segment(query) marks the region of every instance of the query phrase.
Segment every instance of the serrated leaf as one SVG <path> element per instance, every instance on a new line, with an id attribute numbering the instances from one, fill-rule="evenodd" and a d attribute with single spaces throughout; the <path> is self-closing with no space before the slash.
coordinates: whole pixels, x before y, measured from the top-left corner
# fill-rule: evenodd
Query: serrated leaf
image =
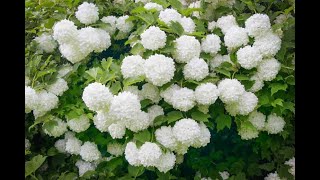
<path id="1" fill-rule="evenodd" d="M 196 112 L 192 112 L 191 117 L 195 120 L 202 122 L 209 122 L 208 118 L 210 118 L 210 115 L 209 114 L 205 114 L 205 113 L 198 111 L 194 111 Z"/>
<path id="2" fill-rule="evenodd" d="M 30 161 L 25 162 L 25 177 L 29 176 L 31 174 L 37 170 L 44 162 L 46 160 L 47 156 L 37 155 L 38 156 L 34 156 Z"/>
<path id="3" fill-rule="evenodd" d="M 130 51 L 133 55 L 136 55 L 145 51 L 145 50 L 142 44 L 140 43 L 136 43 L 132 48 Z"/>
<path id="4" fill-rule="evenodd" d="M 136 178 L 137 177 L 138 177 L 144 173 L 145 169 L 143 166 L 137 166 L 139 167 L 128 165 L 128 172 L 131 176 Z"/>
<path id="5" fill-rule="evenodd" d="M 135 134 L 134 135 L 134 139 L 143 143 L 149 141 L 150 141 L 151 137 L 151 133 L 146 129 L 147 130 L 144 130 Z"/>
<path id="6" fill-rule="evenodd" d="M 217 67 L 217 69 L 216 67 L 214 71 L 224 75 L 230 78 L 231 77 L 231 73 L 228 71 L 222 68 Z"/>
<path id="7" fill-rule="evenodd" d="M 126 87 L 136 83 L 144 81 L 145 77 L 143 76 L 138 76 L 140 77 L 132 78 L 127 78 L 123 81 L 124 87 Z"/>
<path id="8" fill-rule="evenodd" d="M 291 102 L 283 102 L 283 108 L 290 110 L 292 112 L 296 111 L 295 110 L 295 104 Z"/>
<path id="9" fill-rule="evenodd" d="M 183 118 L 183 114 L 179 111 L 173 111 L 169 112 L 166 116 L 167 120 L 168 120 L 168 124 L 176 121 L 182 118 Z"/>
<path id="10" fill-rule="evenodd" d="M 146 9 L 144 7 L 140 6 L 137 7 L 132 10 L 131 11 L 132 14 L 138 13 L 138 14 L 146 11 Z"/>
<path id="11" fill-rule="evenodd" d="M 277 92 L 281 90 L 285 91 L 287 89 L 288 85 L 286 84 L 276 83 L 271 84 L 269 87 L 271 87 L 271 96 Z"/>
<path id="12" fill-rule="evenodd" d="M 275 107 L 278 105 L 282 107 L 283 105 L 283 99 L 278 98 L 276 99 L 272 102 L 271 103 L 272 106 Z"/>
<path id="13" fill-rule="evenodd" d="M 147 13 L 142 13 L 138 15 L 135 16 L 137 17 L 144 21 L 149 25 L 151 25 L 157 20 L 155 20 L 153 15 L 151 15 L 153 14 L 149 12 Z"/>
<path id="14" fill-rule="evenodd" d="M 175 33 L 180 36 L 184 33 L 184 29 L 180 23 L 175 21 L 171 21 L 170 26 L 169 26 L 171 30 Z"/>
<path id="15" fill-rule="evenodd" d="M 98 75 L 99 71 L 101 71 L 101 68 L 99 67 L 95 67 L 93 68 L 92 68 L 86 71 L 87 74 L 91 77 L 96 80 Z"/>
<path id="16" fill-rule="evenodd" d="M 222 114 L 218 116 L 215 120 L 217 124 L 217 130 L 218 132 L 226 127 L 230 129 L 231 125 L 231 117 L 228 115 Z"/>
<path id="17" fill-rule="evenodd" d="M 117 81 L 113 83 L 112 84 L 110 88 L 111 93 L 113 94 L 117 94 L 121 89 L 121 83 L 118 81 Z"/>
<path id="18" fill-rule="evenodd" d="M 112 63 L 113 59 L 111 58 L 106 59 L 108 60 L 103 59 L 101 62 L 101 64 L 104 70 L 109 70 L 110 67 Z"/>

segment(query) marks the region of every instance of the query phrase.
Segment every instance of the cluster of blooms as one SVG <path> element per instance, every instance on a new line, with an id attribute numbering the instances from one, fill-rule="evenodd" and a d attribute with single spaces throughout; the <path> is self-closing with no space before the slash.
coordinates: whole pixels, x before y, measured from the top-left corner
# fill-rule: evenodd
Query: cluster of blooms
<path id="1" fill-rule="evenodd" d="M 178 154 L 182 155 L 186 153 L 187 153 L 188 148 L 191 147 L 198 148 L 206 146 L 210 141 L 211 134 L 210 134 L 209 130 L 204 123 L 198 123 L 194 120 L 189 118 L 185 119 L 182 119 L 176 122 L 174 126 L 173 127 L 169 126 L 162 126 L 158 129 L 155 132 L 155 136 L 157 141 L 165 147 L 172 151 L 174 151 Z"/>
<path id="2" fill-rule="evenodd" d="M 125 153 L 125 157 L 129 164 L 133 166 L 139 166 L 141 165 L 145 167 L 156 167 L 160 172 L 164 172 L 165 173 L 174 167 L 176 159 L 176 157 L 174 153 L 170 152 L 162 152 L 161 148 L 155 143 L 149 142 L 145 142 L 139 149 L 134 142 L 130 142 L 126 144 Z"/>
<path id="3" fill-rule="evenodd" d="M 289 169 L 289 173 L 293 175 L 294 177 L 295 175 L 295 157 L 292 157 L 292 158 L 284 163 L 287 165 L 292 167 Z"/>
<path id="4" fill-rule="evenodd" d="M 263 179 L 266 180 L 281 180 L 281 179 L 278 174 L 276 170 L 274 173 L 270 173 Z"/>
<path id="5" fill-rule="evenodd" d="M 285 127 L 285 122 L 283 118 L 278 116 L 275 114 L 270 114 L 267 118 L 263 113 L 256 111 L 254 111 L 249 114 L 248 119 L 252 126 L 245 124 L 244 124 L 240 126 L 242 127 L 238 128 L 239 134 L 241 138 L 246 140 L 258 137 L 259 132 L 262 131 L 267 131 L 269 135 L 270 134 L 277 134 L 283 131 L 284 125 Z"/>
<path id="6" fill-rule="evenodd" d="M 46 89 L 47 90 L 43 89 L 39 91 L 34 90 L 32 87 L 26 85 L 25 88 L 25 112 L 28 113 L 32 111 L 35 117 L 36 118 L 40 117 L 44 115 L 49 111 L 57 107 L 58 103 L 59 100 L 57 96 L 61 96 L 68 88 L 67 82 L 63 79 L 62 78 L 58 78 L 55 82 L 47 86 L 46 85 Z"/>
<path id="7" fill-rule="evenodd" d="M 219 172 L 220 175 L 222 180 L 227 180 L 228 179 L 230 175 L 227 171 L 222 171 L 224 172 Z M 196 177 L 201 177 L 202 180 L 212 180 L 212 178 L 210 177 L 202 177 L 201 176 L 200 172 L 199 171 L 196 173 Z M 215 179 L 218 180 L 218 178 Z"/>

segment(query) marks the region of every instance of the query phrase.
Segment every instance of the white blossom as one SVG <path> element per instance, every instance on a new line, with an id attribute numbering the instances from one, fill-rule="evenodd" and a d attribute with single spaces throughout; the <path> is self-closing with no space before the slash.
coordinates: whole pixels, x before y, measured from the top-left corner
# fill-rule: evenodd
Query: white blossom
<path id="1" fill-rule="evenodd" d="M 78 34 L 77 28 L 72 21 L 65 19 L 54 24 L 53 29 L 53 38 L 58 41 L 59 44 L 61 45 L 67 43 L 69 44 L 74 42 L 75 41 Z"/>
<path id="2" fill-rule="evenodd" d="M 77 10 L 75 14 L 76 18 L 82 23 L 86 25 L 94 23 L 98 20 L 99 20 L 99 10 L 97 6 L 95 4 L 91 3 L 90 3 L 85 2 L 80 5 L 79 5 Z"/>
<path id="3" fill-rule="evenodd" d="M 265 129 L 268 133 L 269 134 L 277 134 L 283 131 L 283 129 L 286 123 L 283 118 L 278 116 L 275 114 L 270 114 L 267 118 L 267 123 L 266 121 Z"/>
<path id="4" fill-rule="evenodd" d="M 220 17 L 217 21 L 216 26 L 220 28 L 224 35 L 225 34 L 226 34 L 229 29 L 234 26 L 238 26 L 238 25 L 234 16 L 232 15 L 228 15 Z"/>
<path id="5" fill-rule="evenodd" d="M 266 117 L 263 113 L 256 111 L 254 111 L 250 113 L 248 119 L 257 130 L 263 130 L 265 126 Z"/>
<path id="6" fill-rule="evenodd" d="M 111 124 L 108 128 L 108 131 L 113 139 L 120 139 L 125 135 L 125 131 L 126 129 L 124 124 L 120 122 L 115 123 Z"/>
<path id="7" fill-rule="evenodd" d="M 64 134 L 67 130 L 67 124 L 62 120 L 60 118 L 54 117 L 51 121 L 44 123 L 42 127 L 45 134 L 46 134 L 53 137 L 58 137 Z"/>
<path id="8" fill-rule="evenodd" d="M 221 41 L 219 37 L 220 36 L 218 36 L 214 34 L 211 34 L 207 35 L 203 40 L 202 38 L 201 45 L 201 50 L 206 53 L 210 53 L 210 54 L 214 55 L 218 53 L 219 50 L 220 52 L 221 44 L 220 46 Z"/>
<path id="9" fill-rule="evenodd" d="M 183 71 L 184 76 L 186 80 L 191 80 L 200 81 L 204 79 L 205 77 L 209 75 L 209 68 L 207 63 L 201 58 L 193 58 L 184 66 Z"/>
<path id="10" fill-rule="evenodd" d="M 67 83 L 64 79 L 60 78 L 58 78 L 54 83 L 49 85 L 47 88 L 48 92 L 50 92 L 58 96 L 60 96 L 69 88 Z"/>
<path id="11" fill-rule="evenodd" d="M 109 143 L 107 146 L 107 152 L 111 154 L 112 155 L 117 156 L 115 157 L 120 156 L 124 153 L 124 148 L 122 144 L 118 143 Z"/>
<path id="12" fill-rule="evenodd" d="M 256 75 L 257 75 L 259 79 L 266 81 L 270 81 L 274 79 L 280 70 L 281 68 L 281 63 L 277 60 L 275 58 L 271 58 L 269 59 L 264 59 L 257 67 L 257 71 Z"/>
<path id="13" fill-rule="evenodd" d="M 109 88 L 102 84 L 97 82 L 93 82 L 95 83 L 91 83 L 84 89 L 83 93 L 82 98 L 88 108 L 93 111 L 97 111 L 106 109 L 109 105 L 112 100 L 113 96 L 114 95 L 110 92 Z"/>
<path id="14" fill-rule="evenodd" d="M 120 29 L 118 30 L 124 33 L 129 33 L 132 29 L 134 25 L 131 21 L 127 22 L 126 20 L 130 17 L 127 15 L 123 16 L 118 17 L 117 22 L 116 20 L 116 25 L 117 29 Z"/>
<path id="15" fill-rule="evenodd" d="M 237 55 L 237 59 L 239 63 L 241 66 L 242 67 L 246 69 L 251 69 L 257 66 L 262 60 L 262 56 L 260 52 L 257 48 L 253 47 L 251 47 L 249 45 L 239 49 L 236 54 Z"/>
<path id="16" fill-rule="evenodd" d="M 173 56 L 178 63 L 186 63 L 190 61 L 190 60 L 194 58 L 198 58 L 200 56 L 201 48 L 200 42 L 193 36 L 181 35 L 183 36 L 181 36 L 175 40 L 175 50 L 173 54 Z"/>
<path id="17" fill-rule="evenodd" d="M 188 17 L 182 17 L 179 21 L 179 22 L 183 28 L 184 30 L 184 32 L 189 33 L 193 33 L 195 30 L 195 26 L 196 28 L 194 21 L 193 22 L 192 18 Z"/>
<path id="18" fill-rule="evenodd" d="M 134 142 L 130 142 L 128 143 L 127 144 L 125 150 L 125 158 L 128 162 L 129 164 L 133 166 L 137 166 L 141 165 L 141 163 L 139 157 L 139 150 Z"/>
<path id="19" fill-rule="evenodd" d="M 263 57 L 268 58 L 268 57 L 272 57 L 280 50 L 281 46 L 281 40 L 279 36 L 271 32 L 270 32 L 260 36 L 262 37 L 255 38 L 255 42 L 253 43 L 253 47 L 257 48 L 259 50 Z"/>
<path id="20" fill-rule="evenodd" d="M 67 123 L 70 129 L 75 132 L 79 133 L 84 131 L 88 129 L 90 126 L 90 121 L 86 115 L 81 115 L 80 117 L 71 119 L 67 121 Z"/>
<path id="21" fill-rule="evenodd" d="M 172 169 L 173 169 L 174 165 L 175 165 L 176 157 L 173 152 L 168 152 L 163 154 L 162 154 L 159 159 L 155 166 L 156 166 L 159 171 L 165 173 Z"/>
<path id="22" fill-rule="evenodd" d="M 117 18 L 116 16 L 106 16 L 102 18 L 101 17 L 101 21 L 104 23 L 109 24 L 108 26 L 103 29 L 105 30 L 110 34 L 108 35 L 113 35 L 115 32 L 117 28 L 116 26 Z"/>
<path id="23" fill-rule="evenodd" d="M 199 125 L 195 120 L 188 118 L 186 119 L 182 119 L 176 122 L 172 129 L 174 137 L 183 144 L 185 145 L 189 145 L 189 146 L 195 143 L 196 140 L 200 137 L 201 133 L 201 129 Z"/>
<path id="24" fill-rule="evenodd" d="M 249 41 L 249 39 L 247 33 L 245 29 L 237 26 L 234 26 L 227 30 L 226 34 L 225 32 L 224 40 L 226 47 L 227 45 L 228 50 L 232 50 L 243 45 L 246 45 Z"/>
<path id="25" fill-rule="evenodd" d="M 76 138 L 69 138 L 67 139 L 66 140 L 66 149 L 65 147 L 66 152 L 67 152 L 74 155 L 79 155 L 82 143 L 82 141 Z"/>
<path id="26" fill-rule="evenodd" d="M 217 86 L 212 83 L 205 83 L 196 87 L 195 92 L 195 98 L 197 103 L 199 104 L 206 105 L 210 105 L 214 103 L 217 99 L 219 95 L 219 91 L 217 87 Z"/>
<path id="27" fill-rule="evenodd" d="M 121 67 L 121 72 L 125 79 L 126 78 L 135 78 L 144 75 L 144 68 L 145 60 L 139 55 L 132 55 L 125 57 L 122 62 Z"/>
<path id="28" fill-rule="evenodd" d="M 95 143 L 87 141 L 88 142 L 86 142 L 81 146 L 80 153 L 81 158 L 86 161 L 89 162 L 95 161 L 101 158 L 101 154 L 99 150 L 98 149 L 97 145 Z"/>
<path id="29" fill-rule="evenodd" d="M 218 84 L 219 94 L 220 92 L 219 98 L 225 103 L 229 103 L 238 101 L 241 96 L 245 91 L 245 89 L 243 85 L 236 79 L 223 79 L 225 80 L 221 80 Z"/>
<path id="30" fill-rule="evenodd" d="M 51 35 L 46 33 L 44 33 L 40 36 L 35 38 L 34 40 L 39 44 L 39 48 L 47 53 L 52 53 L 55 49 L 57 46 L 57 44 Z"/>
<path id="31" fill-rule="evenodd" d="M 270 20 L 267 14 L 261 14 L 257 13 L 248 18 L 245 22 L 245 28 L 248 33 L 248 35 L 254 37 L 258 37 L 263 35 L 269 31 L 270 31 L 271 27 Z"/>
<path id="32" fill-rule="evenodd" d="M 176 10 L 171 8 L 166 8 L 168 9 L 161 10 L 159 15 L 159 19 L 165 23 L 165 24 L 170 25 L 171 21 L 179 22 L 182 17 L 180 13 Z"/>
<path id="33" fill-rule="evenodd" d="M 159 89 L 157 87 L 150 83 L 147 83 L 143 85 L 141 91 L 142 96 L 143 94 L 144 99 L 148 99 L 152 101 L 154 103 L 158 103 L 160 100 L 161 99 Z"/>
<path id="34" fill-rule="evenodd" d="M 165 147 L 171 150 L 173 150 L 175 149 L 177 145 L 177 141 L 173 134 L 172 127 L 170 126 L 162 126 L 156 130 L 155 133 L 156 140 Z"/>
<path id="35" fill-rule="evenodd" d="M 141 43 L 145 49 L 156 50 L 160 48 L 163 48 L 166 44 L 166 37 L 167 37 L 165 32 L 159 29 L 161 28 L 155 26 L 151 26 L 143 32 L 140 36 L 141 36 Z"/>
<path id="36" fill-rule="evenodd" d="M 196 102 L 195 101 L 195 96 L 194 91 L 186 87 L 173 91 L 172 96 L 169 102 L 172 104 L 173 108 L 177 109 L 181 111 L 187 111 L 191 109 L 195 106 Z"/>
<path id="37" fill-rule="evenodd" d="M 163 9 L 164 8 L 160 5 L 156 3 L 148 2 L 150 3 L 146 3 L 144 7 L 145 9 L 149 10 L 153 10 L 162 11 Z"/>

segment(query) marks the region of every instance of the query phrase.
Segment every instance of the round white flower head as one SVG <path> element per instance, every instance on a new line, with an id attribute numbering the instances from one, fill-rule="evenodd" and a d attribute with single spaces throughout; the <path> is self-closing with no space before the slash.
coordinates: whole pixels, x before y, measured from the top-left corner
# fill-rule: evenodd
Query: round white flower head
<path id="1" fill-rule="evenodd" d="M 222 171 L 224 172 L 219 172 L 220 175 L 223 180 L 227 180 L 228 179 L 230 175 L 227 171 Z"/>
<path id="2" fill-rule="evenodd" d="M 113 139 L 120 139 L 125 135 L 125 131 L 126 129 L 124 124 L 119 122 L 111 124 L 108 128 L 108 131 Z"/>
<path id="3" fill-rule="evenodd" d="M 66 141 L 68 140 L 64 139 L 60 139 L 56 141 L 54 145 L 55 147 L 58 151 L 58 152 L 63 153 L 67 152 L 66 151 Z"/>
<path id="4" fill-rule="evenodd" d="M 134 94 L 138 96 L 138 100 L 140 101 L 144 99 L 143 95 L 139 89 L 138 86 L 125 86 L 123 90 L 128 92 L 132 92 L 130 93 Z"/>
<path id="5" fill-rule="evenodd" d="M 36 108 L 38 104 L 38 96 L 35 90 L 29 86 L 25 86 L 25 112 L 28 113 L 32 110 Z"/>
<path id="6" fill-rule="evenodd" d="M 171 150 L 173 150 L 175 149 L 177 145 L 177 141 L 173 134 L 173 132 L 171 126 L 162 126 L 156 130 L 155 133 L 156 140 L 165 147 Z"/>
<path id="7" fill-rule="evenodd" d="M 82 98 L 88 108 L 93 111 L 97 111 L 106 109 L 109 105 L 113 97 L 113 95 L 110 91 L 108 87 L 105 86 L 100 83 L 94 82 L 95 83 L 91 83 L 84 89 L 83 93 Z"/>
<path id="8" fill-rule="evenodd" d="M 277 16 L 273 22 L 276 24 L 281 24 L 285 23 L 285 21 L 289 18 L 293 16 L 290 14 L 281 14 Z"/>
<path id="9" fill-rule="evenodd" d="M 78 118 L 76 118 L 68 120 L 67 123 L 68 125 L 71 130 L 78 133 L 82 132 L 86 130 L 90 127 L 90 122 L 87 116 L 86 115 L 82 115 Z"/>
<path id="10" fill-rule="evenodd" d="M 275 58 L 271 58 L 269 59 L 264 59 L 257 67 L 257 74 L 256 74 L 259 78 L 260 79 L 266 81 L 270 81 L 274 79 L 280 70 L 281 68 L 281 63 L 277 60 Z"/>
<path id="11" fill-rule="evenodd" d="M 64 19 L 56 23 L 55 24 L 53 27 L 53 38 L 58 41 L 59 44 L 61 45 L 65 43 L 72 43 L 74 42 L 76 38 L 78 33 L 77 28 L 72 21 Z"/>
<path id="12" fill-rule="evenodd" d="M 228 16 L 223 16 L 218 19 L 217 22 L 216 26 L 220 28 L 223 33 L 223 34 L 227 34 L 226 33 L 230 28 L 234 26 L 238 26 L 238 25 L 234 16 L 232 15 L 226 15 Z"/>
<path id="13" fill-rule="evenodd" d="M 173 95 L 172 97 L 174 91 L 179 90 L 180 88 L 177 84 L 173 84 L 171 85 L 166 89 L 165 90 L 160 92 L 160 95 L 163 99 L 164 97 L 164 100 L 170 104 L 172 104 L 172 99 Z"/>
<path id="14" fill-rule="evenodd" d="M 90 3 L 85 2 L 80 5 L 79 5 L 77 10 L 75 14 L 76 18 L 82 23 L 86 25 L 94 23 L 98 20 L 99 20 L 99 10 L 97 6 L 95 4 L 91 3 Z"/>
<path id="15" fill-rule="evenodd" d="M 158 161 L 159 163 L 159 159 L 162 154 L 162 152 L 160 148 L 157 144 L 149 142 L 145 142 L 140 148 L 138 153 L 138 157 L 140 160 L 142 165 L 146 167 L 150 166 L 154 166 Z"/>
<path id="16" fill-rule="evenodd" d="M 257 75 L 253 75 L 250 79 L 250 80 L 254 80 L 255 82 L 249 90 L 251 92 L 256 92 L 262 89 L 264 85 L 263 79 L 262 81 Z"/>
<path id="17" fill-rule="evenodd" d="M 293 175 L 294 177 L 295 175 L 295 157 L 292 157 L 291 159 L 285 162 L 285 164 L 291 166 L 290 170 L 289 168 L 289 173 Z"/>
<path id="18" fill-rule="evenodd" d="M 124 148 L 122 144 L 116 143 L 109 143 L 107 146 L 107 152 L 111 154 L 112 155 L 117 156 L 115 157 L 120 156 L 124 153 Z"/>
<path id="19" fill-rule="evenodd" d="M 58 96 L 61 96 L 68 88 L 67 82 L 63 79 L 62 78 L 58 78 L 55 82 L 47 87 L 48 92 L 50 92 Z"/>
<path id="20" fill-rule="evenodd" d="M 214 21 L 212 21 L 208 23 L 208 28 L 209 32 L 211 32 L 217 27 L 217 23 Z"/>
<path id="21" fill-rule="evenodd" d="M 270 31 L 271 27 L 270 20 L 267 14 L 261 14 L 257 13 L 248 18 L 245 22 L 245 28 L 248 33 L 248 35 L 254 37 L 258 37 L 264 34 L 269 31 Z"/>
<path id="22" fill-rule="evenodd" d="M 106 132 L 108 131 L 108 127 L 113 123 L 114 123 L 114 119 L 110 116 L 108 112 L 100 111 L 98 111 L 96 115 L 93 118 L 93 122 L 95 126 L 98 130 L 102 132 Z"/>
<path id="23" fill-rule="evenodd" d="M 37 92 L 38 100 L 37 106 L 34 110 L 33 113 L 36 119 L 37 118 L 43 116 L 45 113 L 57 107 L 58 106 L 58 102 L 59 100 L 57 96 L 51 93 L 44 90 Z"/>
<path id="24" fill-rule="evenodd" d="M 281 179 L 277 173 L 276 170 L 274 173 L 270 173 L 263 179 L 266 180 L 281 180 Z"/>
<path id="25" fill-rule="evenodd" d="M 209 75 L 209 68 L 207 63 L 201 58 L 193 58 L 184 66 L 183 71 L 184 76 L 186 80 L 191 80 L 200 81 L 204 79 L 205 77 Z"/>
<path id="26" fill-rule="evenodd" d="M 40 36 L 35 38 L 34 40 L 39 44 L 39 48 L 47 53 L 49 53 L 53 52 L 56 47 L 57 47 L 57 43 L 55 41 L 52 36 L 46 33 L 44 33 Z"/>
<path id="27" fill-rule="evenodd" d="M 176 10 L 171 8 L 166 8 L 168 9 L 161 10 L 159 15 L 159 19 L 165 23 L 165 24 L 170 25 L 171 21 L 179 22 L 182 17 L 180 13 Z"/>
<path id="28" fill-rule="evenodd" d="M 196 139 L 196 140 L 192 145 L 192 147 L 198 148 L 206 146 L 210 141 L 211 135 L 209 130 L 203 122 L 202 122 L 199 124 L 200 128 L 200 135 L 198 139 Z"/>
<path id="29" fill-rule="evenodd" d="M 180 90 L 175 90 L 172 95 L 170 102 L 172 103 L 173 108 L 177 109 L 181 111 L 187 111 L 191 109 L 195 106 L 196 102 L 195 101 L 195 96 L 194 91 L 186 87 L 182 88 L 178 89 Z"/>
<path id="30" fill-rule="evenodd" d="M 73 70 L 73 67 L 69 64 L 65 64 L 63 65 L 62 65 L 58 71 L 58 73 L 57 78 L 61 78 L 67 75 L 67 74 Z"/>
<path id="31" fill-rule="evenodd" d="M 88 142 L 86 142 L 81 146 L 80 153 L 81 158 L 86 161 L 89 162 L 95 161 L 101 158 L 101 154 L 99 150 L 98 149 L 97 145 L 95 143 L 87 141 Z"/>
<path id="32" fill-rule="evenodd" d="M 258 130 L 263 130 L 265 126 L 266 117 L 263 113 L 256 111 L 254 111 L 250 113 L 248 119 L 249 123 L 250 121 L 254 127 Z"/>
<path id="33" fill-rule="evenodd" d="M 158 50 L 156 49 L 163 48 L 166 44 L 166 37 L 167 37 L 165 32 L 159 29 L 161 28 L 155 26 L 151 26 L 143 32 L 140 36 L 141 36 L 141 43 L 145 49 L 154 50 Z"/>
<path id="34" fill-rule="evenodd" d="M 122 92 L 121 92 L 116 96 L 112 99 L 109 110 L 109 114 L 116 120 L 122 120 L 120 121 L 127 120 L 131 120 L 134 115 L 141 111 L 141 105 L 139 99 L 138 101 L 138 96 L 133 94 L 129 92 L 124 91 Z"/>
<path id="35" fill-rule="evenodd" d="M 78 160 L 75 165 L 76 166 L 78 167 L 79 171 L 79 177 L 82 177 L 84 173 L 85 174 L 88 171 L 94 171 L 96 169 L 96 165 L 93 163 L 87 162 L 80 160 Z"/>
<path id="36" fill-rule="evenodd" d="M 201 8 L 201 1 L 197 1 L 190 3 L 191 4 L 187 7 L 190 8 Z M 196 11 L 192 13 L 192 16 L 199 18 L 200 18 L 200 12 L 198 11 Z"/>
<path id="37" fill-rule="evenodd" d="M 75 133 L 71 131 L 67 131 L 64 135 L 64 139 L 66 139 L 66 140 L 70 138 L 75 138 Z"/>
<path id="38" fill-rule="evenodd" d="M 281 40 L 279 36 L 271 32 L 268 33 L 258 38 L 256 38 L 254 44 L 253 42 L 253 47 L 256 47 L 260 52 L 263 56 L 264 57 L 272 57 L 280 50 L 281 46 Z"/>
<path id="39" fill-rule="evenodd" d="M 145 60 L 139 55 L 130 55 L 132 56 L 128 56 L 123 59 L 121 67 L 121 72 L 124 77 L 124 78 L 128 78 L 132 77 L 133 78 L 138 77 L 144 75 L 144 68 Z"/>
<path id="40" fill-rule="evenodd" d="M 159 159 L 159 163 L 158 161 L 155 166 L 156 166 L 157 169 L 161 172 L 165 173 L 172 169 L 173 169 L 174 165 L 175 165 L 176 157 L 173 152 L 169 152 L 162 154 Z"/>
<path id="41" fill-rule="evenodd" d="M 134 132 L 137 132 L 146 129 L 150 126 L 151 122 L 151 121 L 149 117 L 148 113 L 144 112 L 145 111 L 140 111 L 133 115 L 131 119 L 128 119 L 125 123 L 126 127 L 130 130 Z"/>
<path id="42" fill-rule="evenodd" d="M 97 52 L 101 52 L 109 47 L 110 47 L 111 43 L 110 36 L 107 32 L 101 29 L 94 28 L 90 27 L 86 27 L 79 30 L 78 40 L 79 40 L 80 49 L 84 54 L 88 54 L 93 51 Z"/>
<path id="43" fill-rule="evenodd" d="M 194 120 L 189 118 L 184 118 L 186 119 L 182 119 L 176 122 L 172 129 L 174 137 L 183 144 L 186 145 L 191 145 L 200 137 L 201 133 L 201 129 L 198 123 Z"/>
<path id="44" fill-rule="evenodd" d="M 109 24 L 109 26 L 105 27 L 104 30 L 105 30 L 110 34 L 108 35 L 113 35 L 115 33 L 116 29 L 116 25 L 117 17 L 113 16 L 106 16 L 102 18 L 101 21 L 107 24 Z"/>
<path id="45" fill-rule="evenodd" d="M 188 149 L 191 144 L 184 144 L 180 142 L 178 142 L 176 148 L 173 150 L 179 155 L 183 155 L 187 153 Z"/>
<path id="46" fill-rule="evenodd" d="M 66 145 L 66 149 L 65 147 L 66 152 L 67 152 L 74 155 L 79 155 L 82 143 L 82 141 L 76 138 L 69 138 L 68 140 L 67 138 Z"/>
<path id="47" fill-rule="evenodd" d="M 214 71 L 215 68 L 220 66 L 223 62 L 228 62 L 232 63 L 232 62 L 229 55 L 222 55 L 218 54 L 211 60 L 210 60 L 209 64 L 212 71 Z"/>
<path id="48" fill-rule="evenodd" d="M 128 142 L 125 148 L 125 153 L 124 151 L 125 157 L 125 158 L 128 162 L 129 164 L 133 166 L 137 166 L 141 165 L 141 162 L 140 162 L 138 154 L 139 154 L 139 150 L 134 142 Z"/>
<path id="49" fill-rule="evenodd" d="M 116 20 L 116 25 L 117 29 L 120 29 L 118 30 L 124 33 L 129 33 L 132 29 L 134 25 L 131 21 L 126 22 L 126 20 L 130 17 L 127 15 L 123 16 L 118 17 L 117 22 Z"/>
<path id="50" fill-rule="evenodd" d="M 241 66 L 242 67 L 246 69 L 251 69 L 257 66 L 262 60 L 262 56 L 260 52 L 257 48 L 253 47 L 252 47 L 249 45 L 239 49 L 236 54 L 237 55 L 237 59 L 239 63 Z"/>
<path id="51" fill-rule="evenodd" d="M 29 150 L 31 145 L 29 140 L 25 138 L 25 150 Z"/>
<path id="52" fill-rule="evenodd" d="M 190 61 L 190 60 L 194 58 L 198 58 L 200 56 L 201 48 L 200 42 L 193 36 L 181 35 L 183 36 L 181 36 L 175 40 L 175 50 L 173 54 L 173 56 L 178 63 L 186 63 Z"/>
<path id="53" fill-rule="evenodd" d="M 258 99 L 254 93 L 250 92 L 244 92 L 239 99 L 238 103 L 237 101 L 238 111 L 239 111 L 238 114 L 243 115 L 247 115 L 254 110 L 258 103 Z"/>
<path id="54" fill-rule="evenodd" d="M 176 164 L 182 164 L 184 160 L 184 156 L 179 154 L 177 154 L 176 157 Z"/>
<path id="55" fill-rule="evenodd" d="M 43 124 L 42 128 L 43 128 L 44 133 L 50 136 L 54 137 L 58 137 L 64 134 L 67 130 L 67 124 L 59 118 L 56 117 L 49 122 Z"/>
<path id="56" fill-rule="evenodd" d="M 184 32 L 189 33 L 193 33 L 195 30 L 195 24 L 193 20 L 189 17 L 182 17 L 179 21 L 179 22 L 182 26 L 184 30 Z"/>
<path id="57" fill-rule="evenodd" d="M 217 87 L 217 86 L 212 83 L 205 83 L 196 87 L 195 92 L 195 99 L 198 104 L 205 105 L 210 105 L 214 103 L 217 99 L 219 95 L 219 91 Z"/>
<path id="58" fill-rule="evenodd" d="M 232 50 L 243 45 L 246 45 L 249 41 L 249 39 L 247 33 L 245 29 L 237 26 L 233 26 L 225 33 L 224 40 L 226 47 L 227 45 L 228 50 Z"/>
<path id="59" fill-rule="evenodd" d="M 258 137 L 259 131 L 253 126 L 248 122 L 244 123 L 243 122 L 238 130 L 238 133 L 241 137 L 241 139 L 246 140 L 247 140 L 251 139 L 256 138 Z"/>
<path id="60" fill-rule="evenodd" d="M 150 2 L 150 3 L 145 4 L 144 8 L 148 10 L 153 10 L 162 11 L 163 9 L 164 8 L 160 5 L 159 4 Z"/>
<path id="61" fill-rule="evenodd" d="M 277 114 L 272 114 L 267 117 L 267 121 L 265 126 L 265 130 L 269 133 L 267 134 L 277 134 L 283 131 L 283 129 L 286 123 L 283 118 L 276 115 Z"/>
<path id="62" fill-rule="evenodd" d="M 158 105 L 154 105 L 150 107 L 147 109 L 147 113 L 148 112 L 151 123 L 152 126 L 154 120 L 157 116 L 164 115 L 164 111 L 162 107 Z"/>
<path id="63" fill-rule="evenodd" d="M 245 91 L 245 89 L 243 85 L 236 79 L 226 79 L 222 80 L 218 83 L 219 95 L 220 93 L 219 98 L 225 103 L 229 103 L 238 101 L 241 96 Z"/>
<path id="64" fill-rule="evenodd" d="M 78 62 L 84 59 L 89 53 L 86 54 L 81 51 L 80 48 L 79 44 L 74 43 L 70 44 L 64 43 L 66 44 L 61 44 L 59 47 L 60 52 L 64 58 L 65 58 L 73 64 Z"/>
<path id="65" fill-rule="evenodd" d="M 173 78 L 175 70 L 175 64 L 173 59 L 160 54 L 154 54 L 156 55 L 151 55 L 145 62 L 144 66 L 144 70 L 147 80 L 154 85 L 159 86 L 161 86 L 168 82 Z"/>
<path id="66" fill-rule="evenodd" d="M 153 103 L 157 103 L 159 102 L 161 98 L 160 96 L 159 89 L 157 87 L 150 83 L 147 83 L 142 86 L 141 94 L 143 95 L 144 99 L 148 99 L 152 101 Z"/>
<path id="67" fill-rule="evenodd" d="M 220 52 L 221 44 L 220 46 L 221 41 L 219 37 L 220 36 L 218 36 L 214 34 L 211 34 L 207 35 L 203 40 L 202 38 L 201 45 L 201 50 L 206 53 L 209 53 L 213 55 L 218 53 L 219 50 Z"/>

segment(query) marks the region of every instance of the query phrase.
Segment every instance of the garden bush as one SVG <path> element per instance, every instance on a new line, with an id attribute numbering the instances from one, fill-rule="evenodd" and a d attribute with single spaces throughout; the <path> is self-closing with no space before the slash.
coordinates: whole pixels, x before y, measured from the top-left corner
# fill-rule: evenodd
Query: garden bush
<path id="1" fill-rule="evenodd" d="M 295 5 L 293 0 L 109 0 L 64 0 L 25 0 L 25 179 L 124 179 L 193 179 L 197 180 L 216 179 L 240 180 L 245 179 L 264 179 L 268 180 L 295 179 Z"/>

